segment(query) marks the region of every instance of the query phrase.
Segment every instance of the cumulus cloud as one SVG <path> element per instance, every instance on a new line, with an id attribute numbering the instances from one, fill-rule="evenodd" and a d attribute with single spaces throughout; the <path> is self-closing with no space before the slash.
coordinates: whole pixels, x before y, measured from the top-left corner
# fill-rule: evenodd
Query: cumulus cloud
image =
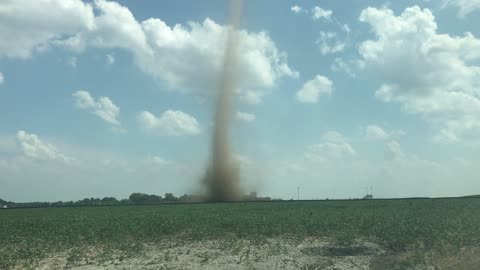
<path id="1" fill-rule="evenodd" d="M 376 125 L 368 125 L 366 128 L 366 130 L 365 135 L 367 139 L 374 140 L 383 140 L 388 139 L 390 135 L 384 130 L 380 127 Z"/>
<path id="2" fill-rule="evenodd" d="M 265 93 L 261 91 L 247 90 L 240 92 L 240 100 L 250 105 L 254 105 L 258 104 L 262 102 L 262 99 Z"/>
<path id="3" fill-rule="evenodd" d="M 405 135 L 407 133 L 406 132 L 400 129 L 388 131 L 381 127 L 377 125 L 373 124 L 369 125 L 365 128 L 365 138 L 368 140 L 384 140 L 392 138 L 397 138 Z"/>
<path id="4" fill-rule="evenodd" d="M 324 9 L 318 6 L 315 6 L 312 10 L 312 18 L 315 20 L 323 19 L 327 20 L 331 20 L 331 17 L 333 13 L 332 10 Z"/>
<path id="5" fill-rule="evenodd" d="M 81 52 L 88 46 L 103 48 L 117 48 L 128 49 L 134 51 L 149 50 L 145 34 L 133 15 L 127 7 L 122 6 L 118 3 L 104 0 L 97 0 L 92 3 L 97 15 L 93 19 L 94 27 L 90 28 L 82 29 L 67 39 L 55 42 L 56 45 L 73 49 L 76 51 Z"/>
<path id="6" fill-rule="evenodd" d="M 335 58 L 330 67 L 331 70 L 337 72 L 343 71 L 344 72 L 348 75 L 353 78 L 357 77 L 356 76 L 354 69 L 351 67 L 355 65 L 354 64 L 350 62 L 351 63 L 344 62 L 346 61 L 341 58 L 337 57 L 338 58 Z"/>
<path id="7" fill-rule="evenodd" d="M 458 16 L 463 18 L 464 17 L 470 13 L 478 9 L 480 9 L 480 0 L 444 0 L 443 2 L 443 6 L 456 6 L 458 9 Z"/>
<path id="8" fill-rule="evenodd" d="M 37 135 L 32 133 L 28 133 L 22 130 L 19 130 L 16 135 L 16 139 L 21 149 L 23 154 L 27 157 L 34 159 L 41 160 L 61 160 L 65 162 L 70 162 L 74 159 L 59 152 L 56 147 L 48 143 L 41 141 Z"/>
<path id="9" fill-rule="evenodd" d="M 4 83 L 5 79 L 4 80 L 4 76 L 2 72 L 0 72 L 0 85 Z"/>
<path id="10" fill-rule="evenodd" d="M 199 124 L 195 118 L 181 111 L 167 110 L 158 117 L 151 113 L 147 111 L 143 111 L 138 115 L 137 120 L 142 129 L 147 132 L 163 136 L 179 136 L 198 135 L 200 132 L 200 128 Z"/>
<path id="11" fill-rule="evenodd" d="M 151 162 L 157 165 L 168 165 L 172 163 L 171 161 L 159 156 L 152 156 L 150 159 Z"/>
<path id="12" fill-rule="evenodd" d="M 303 11 L 303 8 L 297 5 L 295 5 L 291 7 L 291 11 L 295 13 L 296 14 L 297 14 Z"/>
<path id="13" fill-rule="evenodd" d="M 192 90 L 198 89 L 203 90 L 214 89 L 222 66 L 222 59 L 226 35 L 228 27 L 217 24 L 208 18 L 202 23 L 190 23 L 188 28 L 180 25 L 171 28 L 159 19 L 150 19 L 141 23 L 153 50 L 153 56 L 142 60 L 140 64 L 142 69 L 153 76 L 164 80 L 173 88 Z M 265 32 L 253 33 L 242 30 L 238 33 L 240 42 L 239 46 L 238 87 L 244 89 L 262 89 L 274 86 L 278 78 L 285 76 L 298 77 L 298 73 L 290 69 L 286 63 L 286 53 L 278 51 L 274 43 Z M 197 69 L 198 65 L 204 68 Z"/>
<path id="14" fill-rule="evenodd" d="M 388 159 L 393 160 L 402 160 L 405 158 L 405 154 L 402 149 L 400 144 L 397 141 L 393 140 L 386 143 L 386 154 Z"/>
<path id="15" fill-rule="evenodd" d="M 308 160 L 318 162 L 322 162 L 332 160 L 336 160 L 350 157 L 356 155 L 356 151 L 350 144 L 347 138 L 340 133 L 336 131 L 329 131 L 323 134 L 321 143 L 308 146 L 306 151 L 304 155 Z"/>
<path id="16" fill-rule="evenodd" d="M 115 63 L 115 57 L 111 54 L 106 54 L 106 63 L 107 65 L 111 65 Z"/>
<path id="17" fill-rule="evenodd" d="M 327 32 L 321 31 L 320 34 L 319 38 L 317 39 L 316 43 L 319 47 L 322 55 L 332 54 L 337 53 L 344 51 L 346 45 L 345 42 L 341 41 L 336 38 L 337 34 L 334 32 Z"/>
<path id="18" fill-rule="evenodd" d="M 319 97 L 322 95 L 326 95 L 330 96 L 333 91 L 333 82 L 325 76 L 317 75 L 314 79 L 307 81 L 302 87 L 296 94 L 296 99 L 303 103 L 318 103 Z"/>
<path id="19" fill-rule="evenodd" d="M 248 113 L 244 112 L 237 112 L 236 115 L 237 119 L 238 119 L 245 122 L 251 122 L 255 120 L 256 118 L 255 114 Z"/>
<path id="20" fill-rule="evenodd" d="M 52 46 L 60 46 L 71 49 L 79 53 L 90 47 L 109 49 L 124 49 L 132 54 L 134 62 L 139 69 L 166 84 L 170 89 L 180 91 L 199 91 L 209 93 L 215 89 L 223 62 L 222 62 L 229 26 L 219 24 L 208 18 L 201 22 L 189 22 L 185 25 L 179 24 L 172 26 L 157 18 L 150 18 L 141 22 L 137 20 L 128 8 L 117 3 L 104 0 L 97 0 L 92 3 L 84 3 L 80 0 L 41 0 L 37 1 L 19 0 L 19 1 L 0 1 L 0 41 L 0 56 L 29 58 L 33 51 Z M 237 29 L 240 42 L 238 49 L 238 88 L 261 91 L 273 88 L 281 77 L 298 77 L 298 73 L 288 66 L 286 53 L 279 50 L 267 32 L 252 32 Z"/>
<path id="21" fill-rule="evenodd" d="M 116 126 L 120 126 L 120 123 L 118 119 L 120 112 L 119 107 L 114 104 L 108 97 L 101 97 L 96 100 L 91 96 L 89 92 L 81 90 L 76 92 L 72 96 L 74 97 L 76 106 L 78 108 L 86 110 L 96 115 L 103 120 L 108 123 Z"/>
<path id="22" fill-rule="evenodd" d="M 417 6 L 406 8 L 403 13 L 397 16 L 389 9 L 366 8 L 361 12 L 360 21 L 368 23 L 377 37 L 372 40 L 367 40 L 360 44 L 359 51 L 363 68 L 373 72 L 383 83 L 374 94 L 380 101 L 399 103 L 407 113 L 419 115 L 440 131 L 433 140 L 448 143 L 477 140 L 480 134 L 480 100 L 478 94 L 480 90 L 480 67 L 476 64 L 480 58 L 480 40 L 468 32 L 463 36 L 455 36 L 437 33 L 437 26 L 433 14 L 427 9 L 422 10 Z"/>
<path id="23" fill-rule="evenodd" d="M 33 52 L 38 51 L 45 50 L 52 42 L 69 38 L 79 32 L 93 29 L 95 24 L 92 6 L 79 0 L 38 0 L 34 1 L 24 0 L 17 0 L 13 1 L 0 1 L 0 41 L 0 57 L 19 58 L 30 58 Z"/>

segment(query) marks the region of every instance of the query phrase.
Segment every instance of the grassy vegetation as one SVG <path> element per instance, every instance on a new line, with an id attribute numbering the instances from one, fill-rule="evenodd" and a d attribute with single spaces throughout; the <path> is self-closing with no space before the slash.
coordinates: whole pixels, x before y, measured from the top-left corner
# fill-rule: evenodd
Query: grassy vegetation
<path id="1" fill-rule="evenodd" d="M 82 247 L 99 246 L 108 253 L 112 248 L 128 252 L 141 252 L 144 243 L 155 244 L 167 238 L 202 240 L 207 239 L 235 239 L 239 238 L 259 240 L 278 236 L 301 238 L 308 236 L 329 237 L 335 239 L 341 244 L 348 244 L 358 238 L 362 238 L 379 243 L 392 250 L 401 250 L 411 245 L 419 245 L 424 249 L 441 248 L 446 245 L 457 246 L 480 243 L 480 199 L 467 198 L 463 199 L 380 200 L 350 201 L 295 202 L 205 204 L 178 204 L 147 206 L 14 209 L 0 210 L 0 269 L 8 268 L 20 261 L 36 260 L 54 252 L 68 251 L 73 253 Z"/>

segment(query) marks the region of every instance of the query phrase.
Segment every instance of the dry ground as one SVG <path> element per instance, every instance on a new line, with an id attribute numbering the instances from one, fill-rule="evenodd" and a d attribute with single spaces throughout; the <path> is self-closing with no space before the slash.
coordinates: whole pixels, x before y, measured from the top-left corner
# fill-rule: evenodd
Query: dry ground
<path id="1" fill-rule="evenodd" d="M 466 247 L 459 250 L 451 250 L 442 254 L 425 251 L 417 251 L 413 250 L 400 253 L 394 253 L 374 243 L 357 240 L 350 246 L 339 246 L 327 239 L 309 238 L 301 240 L 295 239 L 275 238 L 257 242 L 244 240 L 206 241 L 202 242 L 190 241 L 166 241 L 160 244 L 146 245 L 143 252 L 134 256 L 129 256 L 119 251 L 110 251 L 106 252 L 100 248 L 93 248 L 83 249 L 80 256 L 77 249 L 53 255 L 30 266 L 35 269 L 75 269 L 79 270 L 98 269 L 240 269 L 361 269 L 385 270 L 390 269 L 430 269 L 435 270 L 448 269 L 457 270 L 461 269 L 470 270 L 480 269 L 480 247 Z M 23 269 L 26 265 L 18 265 L 17 269 Z"/>

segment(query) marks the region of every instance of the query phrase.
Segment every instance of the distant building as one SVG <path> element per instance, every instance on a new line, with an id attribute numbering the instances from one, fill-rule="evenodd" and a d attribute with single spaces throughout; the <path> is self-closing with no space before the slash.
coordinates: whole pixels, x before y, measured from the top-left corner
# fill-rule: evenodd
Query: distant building
<path id="1" fill-rule="evenodd" d="M 373 199 L 373 195 L 369 194 L 365 195 L 362 199 L 366 200 L 370 200 Z"/>
<path id="2" fill-rule="evenodd" d="M 250 194 L 246 195 L 244 195 L 243 200 L 248 201 L 269 201 L 272 199 L 269 197 L 258 197 L 258 196 L 257 192 L 250 192 Z"/>

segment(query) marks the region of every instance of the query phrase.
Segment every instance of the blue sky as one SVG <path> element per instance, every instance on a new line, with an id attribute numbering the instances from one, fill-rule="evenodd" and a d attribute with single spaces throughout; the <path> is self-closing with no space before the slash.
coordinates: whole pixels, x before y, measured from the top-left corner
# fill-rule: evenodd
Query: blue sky
<path id="1" fill-rule="evenodd" d="M 277 198 L 294 198 L 298 185 L 303 199 L 363 197 L 366 187 L 372 186 L 376 197 L 451 196 L 480 193 L 480 184 L 475 166 L 479 162 L 480 132 L 480 58 L 479 1 L 315 1 L 245 1 L 239 37 L 239 77 L 232 114 L 232 141 L 236 158 L 240 164 L 244 189 Z M 200 181 L 208 161 L 214 96 L 219 77 L 228 20 L 228 1 L 105 1 L 58 0 L 50 1 L 7 0 L 0 3 L 0 152 L 0 198 L 18 201 L 47 200 L 75 200 L 87 197 L 115 196 L 122 199 L 133 192 L 180 194 L 202 192 Z"/>

